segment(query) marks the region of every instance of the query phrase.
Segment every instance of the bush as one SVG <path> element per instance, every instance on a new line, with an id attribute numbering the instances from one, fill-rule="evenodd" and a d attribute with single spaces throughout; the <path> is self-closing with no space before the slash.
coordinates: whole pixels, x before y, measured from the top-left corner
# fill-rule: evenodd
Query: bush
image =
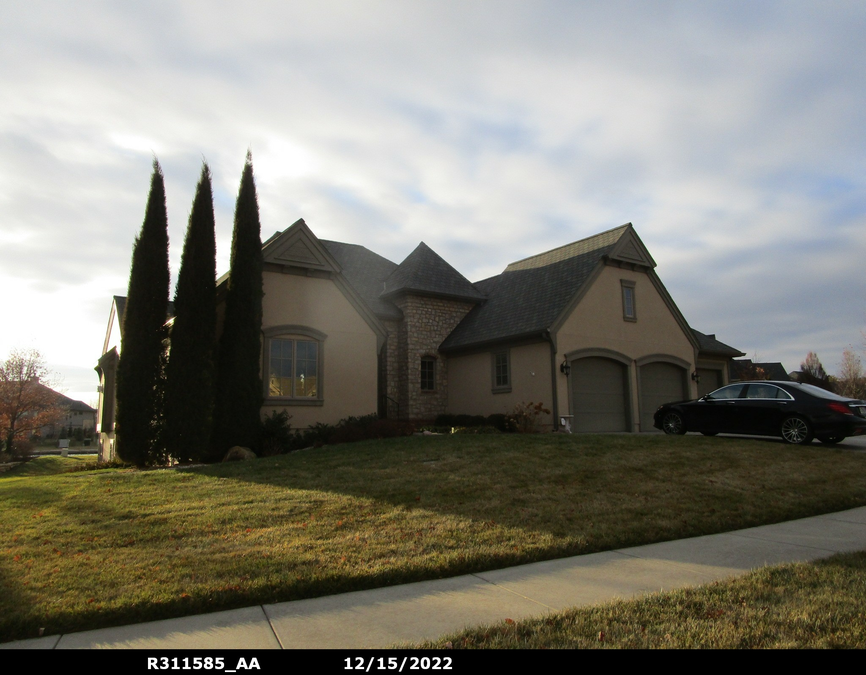
<path id="1" fill-rule="evenodd" d="M 286 410 L 272 412 L 271 416 L 265 417 L 262 421 L 261 435 L 262 449 L 262 456 L 269 456 L 288 453 L 293 447 L 294 437 L 291 430 L 291 425 L 289 421 L 291 417 Z"/>
<path id="2" fill-rule="evenodd" d="M 489 415 L 486 419 L 486 425 L 493 427 L 502 432 L 514 431 L 509 424 L 509 419 L 507 415 L 500 413 Z"/>
<path id="3" fill-rule="evenodd" d="M 545 408 L 541 402 L 536 404 L 532 402 L 528 403 L 522 402 L 515 406 L 512 412 L 508 417 L 508 424 L 518 433 L 534 433 L 538 431 L 539 418 L 543 414 L 551 414 L 550 410 Z"/>

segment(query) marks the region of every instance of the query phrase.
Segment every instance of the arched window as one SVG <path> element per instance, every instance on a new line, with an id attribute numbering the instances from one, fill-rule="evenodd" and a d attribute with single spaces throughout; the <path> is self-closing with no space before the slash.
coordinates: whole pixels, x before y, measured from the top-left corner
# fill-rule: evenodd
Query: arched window
<path id="1" fill-rule="evenodd" d="M 322 362 L 325 334 L 308 327 L 291 325 L 273 327 L 265 330 L 264 381 L 266 398 L 285 400 L 290 403 L 317 402 L 323 400 L 322 375 Z"/>

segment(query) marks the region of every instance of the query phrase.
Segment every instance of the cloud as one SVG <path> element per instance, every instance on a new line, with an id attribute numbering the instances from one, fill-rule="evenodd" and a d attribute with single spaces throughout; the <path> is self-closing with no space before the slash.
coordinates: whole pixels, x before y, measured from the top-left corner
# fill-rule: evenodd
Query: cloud
<path id="1" fill-rule="evenodd" d="M 141 225 L 154 153 L 166 174 L 172 267 L 175 274 L 202 158 L 213 169 L 220 273 L 228 268 L 234 202 L 245 152 L 253 149 L 264 237 L 303 216 L 320 237 L 360 243 L 398 262 L 423 239 L 472 280 L 498 273 L 508 262 L 631 221 L 659 263 L 660 274 L 690 322 L 747 352 L 759 347 L 765 359 L 817 349 L 830 353 L 857 339 L 864 319 L 861 263 L 866 202 L 866 131 L 863 126 L 866 10 L 858 3 L 742 2 L 495 3 L 450 4 L 418 1 L 353 4 L 203 3 L 128 5 L 110 3 L 11 5 L 0 28 L 0 87 L 8 94 L 0 115 L 0 273 L 21 287 L 16 306 L 26 325 L 45 327 L 41 315 L 68 302 L 84 308 L 75 336 L 38 331 L 38 338 L 70 364 L 95 360 L 112 293 L 124 293 L 133 241 Z M 0 337 L 5 349 L 28 333 L 23 326 Z"/>

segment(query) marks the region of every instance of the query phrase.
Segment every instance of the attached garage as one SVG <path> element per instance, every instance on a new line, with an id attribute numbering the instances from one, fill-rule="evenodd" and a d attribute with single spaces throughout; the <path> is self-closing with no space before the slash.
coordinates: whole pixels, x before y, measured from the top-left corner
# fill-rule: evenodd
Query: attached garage
<path id="1" fill-rule="evenodd" d="M 699 378 L 698 387 L 698 397 L 701 397 L 714 391 L 724 385 L 723 373 L 721 369 L 711 369 L 698 367 L 696 371 Z"/>
<path id="2" fill-rule="evenodd" d="M 571 370 L 573 429 L 578 432 L 596 432 L 629 431 L 628 396 L 628 369 L 625 363 L 610 358 L 598 357 L 586 357 L 571 361 Z"/>
<path id="3" fill-rule="evenodd" d="M 650 431 L 654 429 L 653 422 L 653 415 L 660 405 L 673 401 L 688 399 L 687 368 L 668 361 L 653 361 L 642 365 L 638 364 L 639 372 L 641 421 L 640 431 Z"/>

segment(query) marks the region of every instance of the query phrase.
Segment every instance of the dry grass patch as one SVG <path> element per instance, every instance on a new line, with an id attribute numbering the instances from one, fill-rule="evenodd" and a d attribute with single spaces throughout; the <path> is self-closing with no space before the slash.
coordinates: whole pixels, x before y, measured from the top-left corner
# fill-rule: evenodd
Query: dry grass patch
<path id="1" fill-rule="evenodd" d="M 796 564 L 765 568 L 733 581 L 718 582 L 700 588 L 657 594 L 633 601 L 623 601 L 557 613 L 541 619 L 484 626 L 417 646 L 421 648 L 469 649 L 770 649 L 863 648 L 866 643 L 866 552 L 841 555 L 811 564 Z"/>

